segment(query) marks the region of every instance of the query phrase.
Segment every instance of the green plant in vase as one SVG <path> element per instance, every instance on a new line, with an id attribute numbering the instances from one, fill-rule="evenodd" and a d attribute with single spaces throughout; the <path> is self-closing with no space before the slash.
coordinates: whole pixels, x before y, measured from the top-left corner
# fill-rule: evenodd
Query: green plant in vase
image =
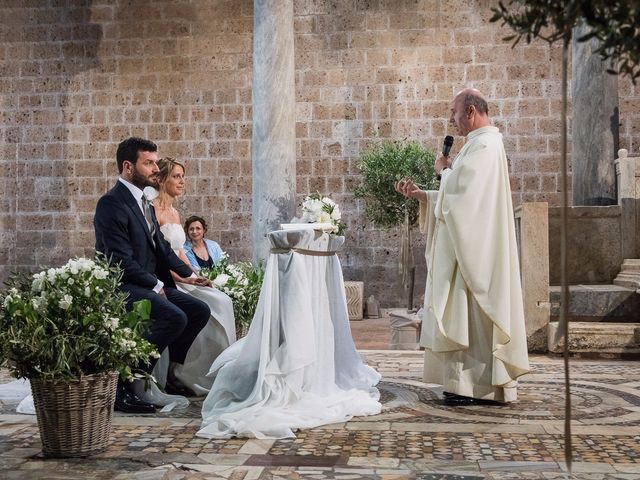
<path id="1" fill-rule="evenodd" d="M 355 197 L 363 199 L 365 217 L 376 225 L 383 228 L 392 228 L 402 225 L 402 231 L 399 267 L 402 291 L 406 298 L 407 310 L 413 310 L 413 287 L 415 268 L 411 243 L 411 228 L 418 219 L 419 209 L 418 200 L 406 198 L 394 190 L 394 183 L 406 177 L 410 177 L 424 190 L 437 189 L 438 185 L 434 169 L 435 154 L 415 141 L 385 141 L 376 144 L 361 153 L 358 166 L 362 177 L 361 183 L 355 190 Z"/>

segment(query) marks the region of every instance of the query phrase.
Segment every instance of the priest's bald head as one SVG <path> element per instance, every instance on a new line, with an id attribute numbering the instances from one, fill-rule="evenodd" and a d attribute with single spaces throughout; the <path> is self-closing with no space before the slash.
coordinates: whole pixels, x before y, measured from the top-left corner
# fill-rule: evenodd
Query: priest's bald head
<path id="1" fill-rule="evenodd" d="M 490 125 L 491 123 L 488 113 L 488 106 L 483 94 L 478 90 L 474 88 L 465 88 L 456 94 L 451 103 L 451 108 L 450 123 L 456 127 L 457 133 L 461 136 L 465 136 L 472 131 Z"/>

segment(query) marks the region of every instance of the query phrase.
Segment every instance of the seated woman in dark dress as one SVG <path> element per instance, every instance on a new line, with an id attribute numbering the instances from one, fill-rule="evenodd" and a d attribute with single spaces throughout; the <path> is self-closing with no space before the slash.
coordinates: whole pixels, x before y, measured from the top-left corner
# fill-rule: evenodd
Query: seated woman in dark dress
<path id="1" fill-rule="evenodd" d="M 183 247 L 187 257 L 192 267 L 196 270 L 203 268 L 211 268 L 225 255 L 216 241 L 205 238 L 207 227 L 205 220 L 201 216 L 192 215 L 185 222 L 184 228 L 187 239 Z"/>

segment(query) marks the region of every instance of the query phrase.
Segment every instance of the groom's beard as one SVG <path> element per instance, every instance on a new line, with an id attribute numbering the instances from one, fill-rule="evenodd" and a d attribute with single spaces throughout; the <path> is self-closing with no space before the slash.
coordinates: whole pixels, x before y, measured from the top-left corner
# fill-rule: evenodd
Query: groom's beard
<path id="1" fill-rule="evenodd" d="M 146 176 L 139 172 L 135 166 L 132 171 L 132 176 L 130 182 L 131 183 L 142 190 L 148 186 L 158 189 L 159 185 L 157 174 L 153 174 L 150 176 Z"/>

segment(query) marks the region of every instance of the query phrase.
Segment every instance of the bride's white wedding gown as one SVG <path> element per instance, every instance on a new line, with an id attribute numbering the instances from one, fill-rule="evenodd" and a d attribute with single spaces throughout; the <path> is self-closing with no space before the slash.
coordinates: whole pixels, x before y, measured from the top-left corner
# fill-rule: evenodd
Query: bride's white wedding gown
<path id="1" fill-rule="evenodd" d="M 203 427 L 196 435 L 209 438 L 225 438 L 235 436 L 263 438 L 278 438 L 295 437 L 293 430 L 346 421 L 355 416 L 380 413 L 379 393 L 375 387 L 381 376 L 363 363 L 355 348 L 350 331 L 341 267 L 336 254 L 321 256 L 325 252 L 334 252 L 344 243 L 344 238 L 307 230 L 271 232 L 268 237 L 274 248 L 268 260 L 264 281 L 255 315 L 247 335 L 223 352 L 212 365 L 211 373 L 218 373 L 202 408 Z"/>
<path id="2" fill-rule="evenodd" d="M 174 374 L 178 380 L 197 394 L 202 395 L 206 394 L 212 386 L 213 378 L 207 375 L 212 364 L 219 354 L 236 340 L 235 322 L 232 301 L 226 294 L 214 288 L 177 283 L 177 289 L 206 302 L 212 311 L 209 321 L 195 339 L 187 354 L 184 364 L 175 366 Z M 165 224 L 160 228 L 165 238 L 176 252 L 182 249 L 185 242 L 185 232 L 180 224 Z M 154 371 L 154 376 L 160 377 L 160 384 L 165 373 L 166 375 L 166 364 L 163 358 Z"/>

